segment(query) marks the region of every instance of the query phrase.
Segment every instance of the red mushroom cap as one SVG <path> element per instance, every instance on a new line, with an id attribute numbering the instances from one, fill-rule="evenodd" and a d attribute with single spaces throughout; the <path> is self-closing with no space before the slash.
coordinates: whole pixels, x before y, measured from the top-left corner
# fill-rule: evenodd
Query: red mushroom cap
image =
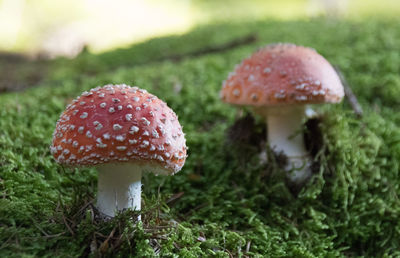
<path id="1" fill-rule="evenodd" d="M 313 104 L 329 102 L 340 102 L 344 95 L 343 87 L 337 74 L 333 68 L 325 58 L 320 55 L 313 49 L 291 44 L 275 44 L 264 47 L 242 62 L 228 78 L 223 84 L 221 95 L 222 100 L 228 103 L 239 105 L 264 106 L 271 106 L 291 104 Z"/>
<path id="2" fill-rule="evenodd" d="M 142 89 L 125 85 L 105 85 L 107 86 L 94 88 L 78 97 L 70 104 L 62 114 L 56 125 L 51 150 L 57 162 L 68 165 L 94 165 L 112 162 L 132 162 L 150 165 L 161 165 L 161 171 L 156 172 L 169 174 L 178 172 L 184 164 L 186 157 L 186 149 L 184 133 L 176 115 L 162 100 Z"/>

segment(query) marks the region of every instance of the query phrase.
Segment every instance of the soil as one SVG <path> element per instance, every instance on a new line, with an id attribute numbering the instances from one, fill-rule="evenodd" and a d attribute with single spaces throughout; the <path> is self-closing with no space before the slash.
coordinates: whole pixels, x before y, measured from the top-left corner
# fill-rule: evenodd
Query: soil
<path id="1" fill-rule="evenodd" d="M 20 91 L 34 86 L 38 84 L 46 75 L 48 68 L 48 62 L 38 59 L 33 59 L 21 54 L 13 53 L 0 53 L 0 94 L 8 92 Z"/>

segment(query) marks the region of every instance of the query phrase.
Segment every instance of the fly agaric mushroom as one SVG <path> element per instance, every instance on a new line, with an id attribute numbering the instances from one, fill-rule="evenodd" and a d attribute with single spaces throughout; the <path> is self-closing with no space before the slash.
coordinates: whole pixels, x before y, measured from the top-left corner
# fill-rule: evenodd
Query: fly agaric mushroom
<path id="1" fill-rule="evenodd" d="M 223 101 L 232 104 L 252 107 L 253 111 L 266 119 L 267 123 L 269 146 L 278 152 L 282 152 L 288 157 L 288 164 L 286 169 L 291 171 L 289 178 L 294 184 L 301 184 L 311 175 L 310 166 L 310 157 L 306 150 L 303 137 L 300 133 L 305 115 L 306 104 L 335 103 L 340 102 L 344 95 L 343 87 L 337 74 L 328 61 L 312 49 L 292 44 L 281 43 L 266 46 L 255 53 L 240 64 L 224 83 L 220 94 Z"/>
<path id="2" fill-rule="evenodd" d="M 186 157 L 186 149 L 184 133 L 176 115 L 162 100 L 142 89 L 125 85 L 107 85 L 92 89 L 73 100 L 59 118 L 54 132 L 51 152 L 58 163 L 73 166 L 96 166 L 99 171 L 97 204 L 99 211 L 106 215 L 113 217 L 116 210 L 130 209 L 141 210 L 141 180 L 142 172 L 148 171 L 156 174 L 169 175 L 176 173 L 183 167 Z"/>

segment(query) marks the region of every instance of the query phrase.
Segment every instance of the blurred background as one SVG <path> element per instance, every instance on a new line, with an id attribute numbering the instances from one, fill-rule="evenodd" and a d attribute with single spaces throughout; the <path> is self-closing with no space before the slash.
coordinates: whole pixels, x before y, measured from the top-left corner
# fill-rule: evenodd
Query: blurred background
<path id="1" fill-rule="evenodd" d="M 196 26 L 210 23 L 234 21 L 235 22 L 267 19 L 286 20 L 310 19 L 314 17 L 325 16 L 329 19 L 343 19 L 362 20 L 374 16 L 380 16 L 384 19 L 390 19 L 400 15 L 400 0 L 245 0 L 102 0 L 0 0 L 0 53 L 19 53 L 33 57 L 53 58 L 59 56 L 74 57 L 84 49 L 97 53 L 143 41 L 150 38 L 173 34 L 182 34 Z"/>

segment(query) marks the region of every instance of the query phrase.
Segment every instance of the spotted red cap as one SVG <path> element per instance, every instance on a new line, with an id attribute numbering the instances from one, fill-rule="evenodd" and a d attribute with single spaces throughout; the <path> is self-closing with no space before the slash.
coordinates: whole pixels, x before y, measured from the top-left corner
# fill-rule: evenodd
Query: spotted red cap
<path id="1" fill-rule="evenodd" d="M 280 43 L 266 46 L 258 51 L 238 65 L 223 84 L 221 92 L 221 99 L 228 103 L 239 105 L 266 106 L 270 106 L 292 104 L 313 104 L 330 102 L 333 103 L 340 102 L 344 95 L 343 87 L 337 74 L 333 68 L 325 58 L 320 55 L 313 49 L 286 43 L 284 44 Z"/>
<path id="2" fill-rule="evenodd" d="M 186 157 L 186 149 L 184 133 L 176 115 L 162 100 L 142 89 L 125 85 L 107 85 L 92 89 L 73 100 L 63 113 L 57 123 L 52 142 L 51 151 L 57 162 L 68 165 L 93 165 L 112 162 L 127 162 L 144 163 L 152 165 L 161 165 L 161 170 L 155 173 L 165 173 L 169 174 L 178 172 L 184 164 Z"/>

